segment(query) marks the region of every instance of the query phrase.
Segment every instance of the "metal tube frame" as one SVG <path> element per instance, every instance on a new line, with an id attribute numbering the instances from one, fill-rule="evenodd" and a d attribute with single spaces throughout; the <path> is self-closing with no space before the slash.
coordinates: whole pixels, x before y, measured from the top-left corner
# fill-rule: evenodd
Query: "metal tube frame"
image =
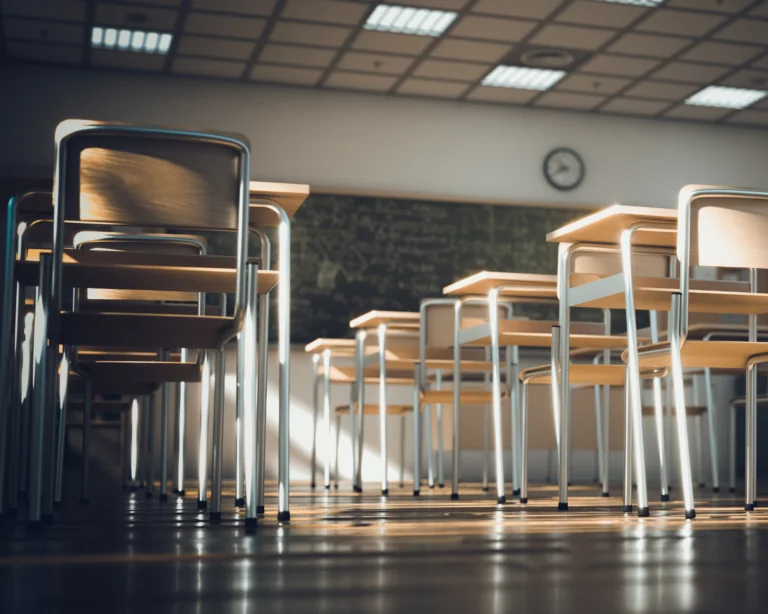
<path id="1" fill-rule="evenodd" d="M 243 356 L 243 378 L 240 383 L 242 388 L 243 406 L 244 455 L 245 469 L 245 531 L 254 531 L 258 523 L 258 500 L 259 478 L 259 464 L 263 463 L 263 458 L 260 452 L 260 432 L 258 426 L 257 364 L 259 343 L 266 343 L 266 339 L 259 339 L 258 325 L 259 321 L 258 264 L 250 263 L 246 266 L 247 274 L 247 290 L 246 311 L 242 331 L 244 351 Z"/>
<path id="2" fill-rule="evenodd" d="M 317 430 L 319 406 L 319 395 L 318 391 L 320 380 L 319 369 L 320 353 L 312 353 L 313 375 L 313 432 L 311 448 L 311 463 L 310 467 L 311 477 L 311 488 L 315 489 L 316 485 L 315 479 L 316 477 L 317 457 Z M 354 411 L 352 407 L 349 410 Z"/>

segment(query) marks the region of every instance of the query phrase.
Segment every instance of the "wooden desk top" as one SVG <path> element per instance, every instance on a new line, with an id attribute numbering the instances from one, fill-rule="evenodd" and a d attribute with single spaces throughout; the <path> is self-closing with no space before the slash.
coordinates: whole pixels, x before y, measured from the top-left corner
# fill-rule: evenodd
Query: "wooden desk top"
<path id="1" fill-rule="evenodd" d="M 548 275 L 482 271 L 457 281 L 442 290 L 445 295 L 463 296 L 478 295 L 486 295 L 492 290 L 502 285 L 507 286 L 512 285 L 516 288 L 501 291 L 500 295 L 506 297 L 513 297 L 518 296 L 526 298 L 556 298 L 556 287 L 557 279 L 555 275 Z"/>
<path id="2" fill-rule="evenodd" d="M 272 200 L 284 209 L 289 218 L 293 218 L 296 212 L 306 200 L 310 193 L 310 185 L 300 184 L 292 184 L 251 181 L 250 186 L 250 200 L 249 221 L 251 225 L 260 226 L 274 226 L 279 224 L 279 218 L 276 213 L 268 209 L 252 206 L 266 199 Z"/>
<path id="3" fill-rule="evenodd" d="M 619 205 L 614 205 L 570 223 L 548 234 L 547 241 L 561 243 L 591 243 L 618 244 L 622 232 L 637 222 L 674 222 L 671 232 L 657 231 L 638 231 L 634 238 L 633 244 L 649 246 L 674 247 L 676 243 L 676 234 L 677 208 L 659 208 Z"/>
<path id="4" fill-rule="evenodd" d="M 373 310 L 350 321 L 350 328 L 364 328 L 368 329 L 372 328 L 376 328 L 383 323 L 396 329 L 401 329 L 418 330 L 420 323 L 420 314 L 416 312 L 383 311 Z"/>
<path id="5" fill-rule="evenodd" d="M 332 354 L 341 355 L 354 355 L 355 349 L 355 339 L 344 339 L 318 338 L 305 346 L 306 353 L 321 353 L 326 350 L 330 350 Z"/>

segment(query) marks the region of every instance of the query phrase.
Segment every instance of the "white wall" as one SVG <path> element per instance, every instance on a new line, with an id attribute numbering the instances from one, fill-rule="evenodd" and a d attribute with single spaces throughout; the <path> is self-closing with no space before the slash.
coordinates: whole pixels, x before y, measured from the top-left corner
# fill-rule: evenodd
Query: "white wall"
<path id="1" fill-rule="evenodd" d="M 676 193 L 685 183 L 710 183 L 745 186 L 764 186 L 765 161 L 768 156 L 768 133 L 763 129 L 647 120 L 327 91 L 274 87 L 232 82 L 24 65 L 4 68 L 1 73 L 4 111 L 0 116 L 0 167 L 51 165 L 53 131 L 57 122 L 69 116 L 239 131 L 252 140 L 254 178 L 310 183 L 314 188 L 360 192 L 374 192 L 487 202 L 602 205 L 617 202 L 663 206 L 673 204 Z M 571 194 L 559 194 L 545 183 L 540 167 L 547 150 L 565 144 L 582 152 L 588 166 L 585 184 Z"/>

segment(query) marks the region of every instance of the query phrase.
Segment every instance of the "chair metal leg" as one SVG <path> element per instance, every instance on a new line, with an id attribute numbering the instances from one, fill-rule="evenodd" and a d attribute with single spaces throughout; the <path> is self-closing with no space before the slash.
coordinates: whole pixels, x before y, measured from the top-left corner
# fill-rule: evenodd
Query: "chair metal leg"
<path id="1" fill-rule="evenodd" d="M 518 496 L 520 492 L 521 469 L 520 462 L 522 452 L 521 447 L 520 405 L 521 399 L 519 375 L 519 352 L 518 347 L 506 347 L 507 379 L 506 385 L 510 404 L 510 446 L 512 457 L 511 469 L 512 473 L 513 496 Z"/>
<path id="2" fill-rule="evenodd" d="M 325 453 L 324 476 L 324 486 L 327 491 L 331 486 L 331 474 L 333 447 L 332 432 L 331 399 L 330 370 L 330 360 L 331 354 L 330 350 L 324 350 L 323 355 L 323 381 L 324 385 L 323 396 L 323 408 L 325 428 Z"/>
<path id="3" fill-rule="evenodd" d="M 460 459 L 460 416 L 461 382 L 461 370 L 460 366 L 461 356 L 461 349 L 459 343 L 455 343 L 453 355 L 453 397 L 452 410 L 453 416 L 452 449 L 452 485 L 451 500 L 458 500 L 459 496 L 458 483 L 459 485 Z M 454 339 L 459 340 L 461 324 L 461 301 L 457 301 L 454 308 Z"/>
<path id="4" fill-rule="evenodd" d="M 655 423 L 657 444 L 659 456 L 661 489 L 661 501 L 669 501 L 669 495 L 668 490 L 669 484 L 666 445 L 666 434 L 664 414 L 664 409 L 661 378 L 653 378 L 652 385 L 654 408 L 654 419 Z M 658 316 L 656 311 L 650 311 L 652 342 L 659 343 Z"/>
<path id="5" fill-rule="evenodd" d="M 240 382 L 243 402 L 244 455 L 245 471 L 245 527 L 247 531 L 255 530 L 258 522 L 258 514 L 259 466 L 263 461 L 259 448 L 260 443 L 259 439 L 258 416 L 259 406 L 257 385 L 259 344 L 266 340 L 259 338 L 259 318 L 260 298 L 257 291 L 258 265 L 250 262 L 247 266 L 247 284 L 246 311 L 241 332 L 243 340 L 243 378 Z"/>
<path id="6" fill-rule="evenodd" d="M 354 470 L 353 490 L 357 492 L 362 492 L 362 466 L 364 443 L 364 415 L 363 410 L 365 403 L 365 381 L 363 364 L 365 348 L 366 330 L 357 330 L 356 337 L 355 364 L 356 392 L 355 399 L 356 397 L 359 422 L 359 429 L 356 436 L 357 442 L 357 449 L 353 451 L 353 463 L 357 466 Z"/>
<path id="7" fill-rule="evenodd" d="M 414 383 L 413 418 L 413 495 L 418 497 L 420 493 L 421 463 L 421 444 L 420 421 L 420 391 L 419 387 L 420 377 L 420 365 L 417 363 L 414 367 Z M 453 451 L 455 456 L 456 450 Z"/>
<path id="8" fill-rule="evenodd" d="M 208 437 L 211 403 L 211 365 L 212 355 L 211 351 L 205 351 L 202 366 L 200 423 L 198 454 L 198 506 L 199 510 L 205 510 L 208 505 L 207 489 L 208 477 Z"/>
<path id="9" fill-rule="evenodd" d="M 269 293 L 258 298 L 258 328 L 257 337 L 258 361 L 257 414 L 256 426 L 258 438 L 255 449 L 259 455 L 257 469 L 256 509 L 260 515 L 265 512 L 265 483 L 267 423 L 267 401 L 269 381 L 268 374 L 268 352 L 270 309 Z M 288 363 L 279 369 L 281 424 L 284 417 L 287 421 L 288 409 L 282 395 L 286 393 L 289 380 Z M 278 497 L 278 520 L 288 521 L 290 517 L 288 507 L 288 490 L 285 490 L 282 505 L 279 492 Z M 287 489 L 289 459 L 286 451 L 282 451 L 280 457 L 285 462 L 278 466 L 278 473 L 284 478 Z M 286 429 L 285 433 L 281 425 L 279 435 L 281 446 L 285 445 L 285 438 L 289 436 Z M 284 337 L 286 323 L 279 318 L 278 324 Z M 269 260 L 262 245 L 262 260 Z M 284 355 L 283 350 L 279 347 L 280 356 Z M 281 301 L 286 297 L 280 295 Z M 285 255 L 281 252 L 281 259 Z"/>
<path id="10" fill-rule="evenodd" d="M 522 386 L 521 397 L 520 427 L 521 445 L 521 462 L 520 503 L 524 504 L 528 502 L 528 382 L 523 382 Z"/>
<path id="11" fill-rule="evenodd" d="M 339 487 L 339 453 L 341 429 L 341 414 L 337 413 L 336 417 L 335 432 L 335 443 L 334 466 L 334 484 L 336 489 L 340 488 Z"/>
<path id="12" fill-rule="evenodd" d="M 494 430 L 495 472 L 497 503 L 502 504 L 506 502 L 504 477 L 503 452 L 502 413 L 502 396 L 500 366 L 499 328 L 498 290 L 494 289 L 488 295 L 489 322 L 491 342 L 492 384 L 492 415 Z M 513 435 L 512 439 L 513 443 L 516 439 Z M 513 456 L 518 452 L 515 448 Z"/>
<path id="13" fill-rule="evenodd" d="M 736 482 L 736 471 L 735 467 L 736 463 L 736 418 L 735 414 L 736 406 L 733 402 L 729 404 L 729 488 L 730 492 L 735 492 Z"/>
<path id="14" fill-rule="evenodd" d="M 490 444 L 490 406 L 486 405 L 483 408 L 483 459 L 482 490 L 486 493 L 489 489 L 489 466 Z"/>
<path id="15" fill-rule="evenodd" d="M 175 490 L 180 497 L 185 495 L 186 429 L 187 408 L 189 389 L 189 384 L 186 382 L 178 382 L 176 390 L 176 403 L 178 420 L 175 429 L 177 434 L 178 442 L 176 454 L 176 476 L 175 480 L 176 484 Z M 181 350 L 181 362 L 189 362 L 189 350 L 185 348 Z"/>
<path id="16" fill-rule="evenodd" d="M 435 484 L 434 459 L 432 439 L 432 433 L 431 406 L 427 404 L 424 408 L 424 414 L 423 418 L 424 422 L 425 448 L 427 460 L 428 488 L 434 488 Z M 402 475 L 401 477 L 401 483 L 403 482 Z M 403 446 L 401 446 L 401 451 L 403 450 Z M 401 468 L 404 466 L 401 462 Z M 405 422 L 403 419 L 403 425 Z"/>
<path id="17" fill-rule="evenodd" d="M 245 502 L 244 489 L 245 485 L 244 470 L 244 429 L 243 425 L 244 415 L 243 385 L 242 383 L 245 376 L 244 357 L 245 353 L 244 340 L 244 336 L 241 331 L 236 340 L 237 346 L 236 377 L 235 422 L 235 507 L 243 507 Z"/>
<path id="18" fill-rule="evenodd" d="M 405 485 L 405 438 L 406 417 L 404 413 L 400 420 L 400 451 L 399 474 L 399 487 L 402 489 Z M 429 463 L 430 466 L 428 471 L 430 487 L 434 486 L 431 463 Z M 428 427 L 427 428 L 427 444 L 428 450 L 431 450 L 431 444 Z M 427 421 L 428 419 L 428 407 L 427 409 Z"/>
<path id="19" fill-rule="evenodd" d="M 317 465 L 317 435 L 319 404 L 319 394 L 318 390 L 320 382 L 319 369 L 319 365 L 320 355 L 316 353 L 312 355 L 313 367 L 313 404 L 312 427 L 311 457 L 310 462 L 311 488 L 315 489 L 316 485 L 315 481 Z M 350 412 L 354 412 L 354 407 L 352 403 L 350 406 Z"/>
<path id="20" fill-rule="evenodd" d="M 169 390 L 170 384 L 164 383 L 161 387 L 161 428 L 160 451 L 160 489 L 159 500 L 162 502 L 167 501 L 168 495 L 168 447 L 169 425 Z M 163 352 L 162 360 L 167 360 L 167 352 Z"/>
<path id="21" fill-rule="evenodd" d="M 716 409 L 714 401 L 714 393 L 711 369 L 705 369 L 705 384 L 709 443 L 710 459 L 713 492 L 719 492 L 720 483 L 719 480 L 719 469 L 716 437 L 715 424 L 715 415 Z"/>
<path id="22" fill-rule="evenodd" d="M 754 478 L 756 473 L 754 449 L 756 443 L 755 432 L 754 434 L 755 423 L 753 419 L 753 412 L 756 413 L 757 379 L 756 369 L 748 367 L 746 371 L 746 393 L 745 416 L 745 511 L 751 511 L 755 508 L 756 491 L 754 490 L 755 482 Z"/>
<path id="23" fill-rule="evenodd" d="M 624 490 L 623 513 L 631 513 L 632 509 L 632 492 L 633 476 L 632 459 L 633 453 L 632 448 L 633 444 L 632 431 L 630 383 L 628 373 L 625 382 L 625 427 L 624 450 Z"/>
<path id="24" fill-rule="evenodd" d="M 437 432 L 437 443 L 438 447 L 437 454 L 437 479 L 438 487 L 442 488 L 444 485 L 444 441 L 443 418 L 443 408 L 442 404 L 437 404 L 436 408 Z M 435 388 L 438 390 L 442 389 L 442 370 L 436 371 L 436 381 Z"/>
<path id="25" fill-rule="evenodd" d="M 605 497 L 609 497 L 610 485 L 610 416 L 611 412 L 610 401 L 610 386 L 602 386 L 603 401 L 602 406 L 603 410 L 602 415 L 603 431 L 603 448 L 602 471 L 600 480 L 601 482 L 601 495 Z"/>
<path id="26" fill-rule="evenodd" d="M 214 388 L 212 444 L 211 481 L 211 505 L 209 518 L 211 522 L 219 522 L 221 518 L 222 480 L 223 432 L 225 392 L 226 355 L 224 349 L 216 352 Z"/>
<path id="27" fill-rule="evenodd" d="M 604 443 L 603 428 L 603 424 L 602 393 L 601 386 L 595 385 L 593 388 L 595 408 L 596 426 L 596 434 L 597 448 L 595 456 L 595 482 L 599 482 L 600 478 L 603 473 L 603 447 Z"/>
<path id="28" fill-rule="evenodd" d="M 388 465 L 387 442 L 387 396 L 386 373 L 386 332 L 387 328 L 385 324 L 381 324 L 378 328 L 379 373 L 379 411 L 380 433 L 380 444 L 382 468 L 381 479 L 381 493 L 384 497 L 388 495 Z"/>

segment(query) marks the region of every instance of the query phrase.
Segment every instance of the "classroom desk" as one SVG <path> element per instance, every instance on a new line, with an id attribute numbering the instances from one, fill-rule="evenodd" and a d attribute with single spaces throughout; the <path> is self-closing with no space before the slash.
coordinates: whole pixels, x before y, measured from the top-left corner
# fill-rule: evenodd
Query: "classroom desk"
<path id="1" fill-rule="evenodd" d="M 309 185 L 251 181 L 249 188 L 249 228 L 261 237 L 261 269 L 271 269 L 271 245 L 264 229 L 271 227 L 278 227 L 278 346 L 279 368 L 278 381 L 279 395 L 278 521 L 290 520 L 289 500 L 290 489 L 290 300 L 291 220 L 309 195 Z M 248 339 L 244 333 L 238 337 L 238 381 L 243 381 L 244 358 L 247 345 L 263 341 L 259 346 L 258 373 L 247 374 L 258 382 L 256 401 L 256 414 L 252 422 L 257 451 L 253 456 L 246 487 L 254 495 L 246 497 L 246 526 L 255 526 L 258 513 L 264 512 L 264 474 L 266 441 L 267 363 L 269 316 L 269 295 L 264 295 L 258 301 L 258 332 L 254 329 L 251 334 L 257 339 Z M 237 467 L 236 498 L 241 502 L 243 493 L 242 461 L 245 442 L 244 429 L 240 428 L 236 441 L 236 463 Z M 239 394 L 237 401 L 238 424 L 245 424 L 243 393 Z"/>

